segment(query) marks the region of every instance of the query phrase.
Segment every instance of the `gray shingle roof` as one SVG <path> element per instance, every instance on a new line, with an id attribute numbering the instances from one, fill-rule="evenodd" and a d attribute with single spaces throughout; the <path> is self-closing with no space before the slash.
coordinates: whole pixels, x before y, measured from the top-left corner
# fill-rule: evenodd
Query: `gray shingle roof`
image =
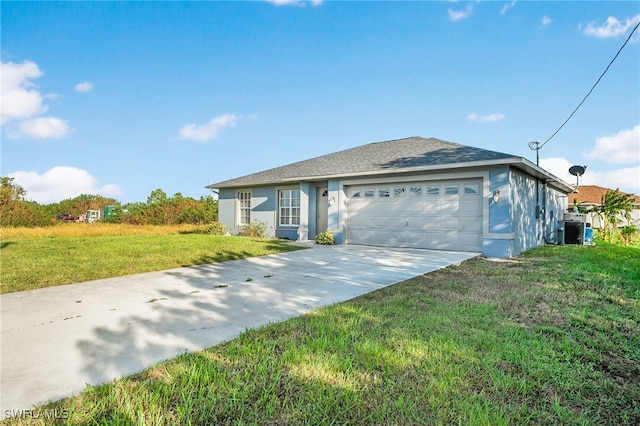
<path id="1" fill-rule="evenodd" d="M 285 180 L 311 180 L 322 177 L 373 173 L 380 172 L 398 173 L 408 168 L 434 166 L 444 166 L 452 164 L 498 160 L 511 158 L 516 159 L 520 157 L 440 140 L 435 138 L 410 137 L 402 139 L 368 144 L 298 162 L 213 184 L 208 187 L 217 188 L 260 185 L 280 183 Z"/>

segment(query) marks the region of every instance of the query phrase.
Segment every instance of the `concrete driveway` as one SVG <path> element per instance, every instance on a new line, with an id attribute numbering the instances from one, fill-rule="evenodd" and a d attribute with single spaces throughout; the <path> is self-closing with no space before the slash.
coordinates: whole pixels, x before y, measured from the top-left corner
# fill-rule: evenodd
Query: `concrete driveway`
<path id="1" fill-rule="evenodd" d="M 46 402 L 70 396 L 83 390 L 87 384 L 96 385 L 139 372 L 155 363 L 188 351 L 196 351 L 234 338 L 247 329 L 301 315 L 321 306 L 337 303 L 479 255 L 472 253 L 343 245 L 323 246 L 309 244 L 307 250 L 95 281 L 0 296 L 1 342 L 1 364 L 0 415 L 4 418 L 9 410 L 25 410 Z"/>

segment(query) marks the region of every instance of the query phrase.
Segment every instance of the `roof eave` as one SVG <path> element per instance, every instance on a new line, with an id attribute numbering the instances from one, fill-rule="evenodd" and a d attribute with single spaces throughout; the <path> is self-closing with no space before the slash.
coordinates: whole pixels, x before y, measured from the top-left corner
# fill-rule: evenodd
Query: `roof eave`
<path id="1" fill-rule="evenodd" d="M 543 180 L 548 184 L 557 189 L 568 194 L 574 191 L 575 187 L 554 175 L 543 169 L 537 165 L 522 157 L 518 157 L 520 161 L 516 164 L 513 164 L 514 167 L 524 170 L 528 173 L 537 178 Z"/>

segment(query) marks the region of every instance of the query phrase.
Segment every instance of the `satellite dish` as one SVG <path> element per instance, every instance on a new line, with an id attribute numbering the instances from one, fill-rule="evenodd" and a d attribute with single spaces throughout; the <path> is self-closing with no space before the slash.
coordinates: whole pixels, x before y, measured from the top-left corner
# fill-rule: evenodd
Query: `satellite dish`
<path id="1" fill-rule="evenodd" d="M 569 168 L 569 173 L 577 177 L 579 177 L 583 175 L 585 173 L 587 166 L 580 166 L 576 165 Z"/>
<path id="2" fill-rule="evenodd" d="M 572 175 L 576 176 L 576 187 L 574 190 L 576 193 L 579 186 L 579 178 L 585 173 L 587 166 L 583 166 L 575 165 L 569 168 L 569 173 Z"/>

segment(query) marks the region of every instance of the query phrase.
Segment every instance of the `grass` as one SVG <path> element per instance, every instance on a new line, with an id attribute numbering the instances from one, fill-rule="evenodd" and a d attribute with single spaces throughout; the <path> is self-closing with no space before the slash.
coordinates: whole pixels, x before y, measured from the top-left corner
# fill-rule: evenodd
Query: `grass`
<path id="1" fill-rule="evenodd" d="M 85 223 L 59 223 L 53 226 L 43 227 L 8 227 L 0 228 L 0 236 L 3 241 L 8 240 L 83 237 L 150 235 L 165 235 L 184 234 L 189 232 L 194 229 L 194 225 L 172 225 L 168 226 L 148 225 L 142 226 L 138 225 L 122 224 L 96 223 L 91 224 Z"/>
<path id="2" fill-rule="evenodd" d="M 244 332 L 239 338 L 197 353 L 187 354 L 157 365 L 140 374 L 86 390 L 78 396 L 43 407 L 49 413 L 65 413 L 58 422 L 73 425 L 98 424 L 192 425 L 376 424 L 468 424 L 472 425 L 551 424 L 584 425 L 588 424 L 637 425 L 640 421 L 640 249 L 600 243 L 594 247 L 544 247 L 505 262 L 478 258 L 283 322 Z M 9 423 L 37 424 L 37 420 L 13 419 Z"/>
<path id="3" fill-rule="evenodd" d="M 37 229 L 3 229 L 0 254 L 1 272 L 0 293 L 8 293 L 119 276 L 263 255 L 298 249 L 299 248 L 277 240 L 195 234 L 186 233 L 193 227 L 151 227 L 114 225 L 62 224 L 57 226 Z"/>

